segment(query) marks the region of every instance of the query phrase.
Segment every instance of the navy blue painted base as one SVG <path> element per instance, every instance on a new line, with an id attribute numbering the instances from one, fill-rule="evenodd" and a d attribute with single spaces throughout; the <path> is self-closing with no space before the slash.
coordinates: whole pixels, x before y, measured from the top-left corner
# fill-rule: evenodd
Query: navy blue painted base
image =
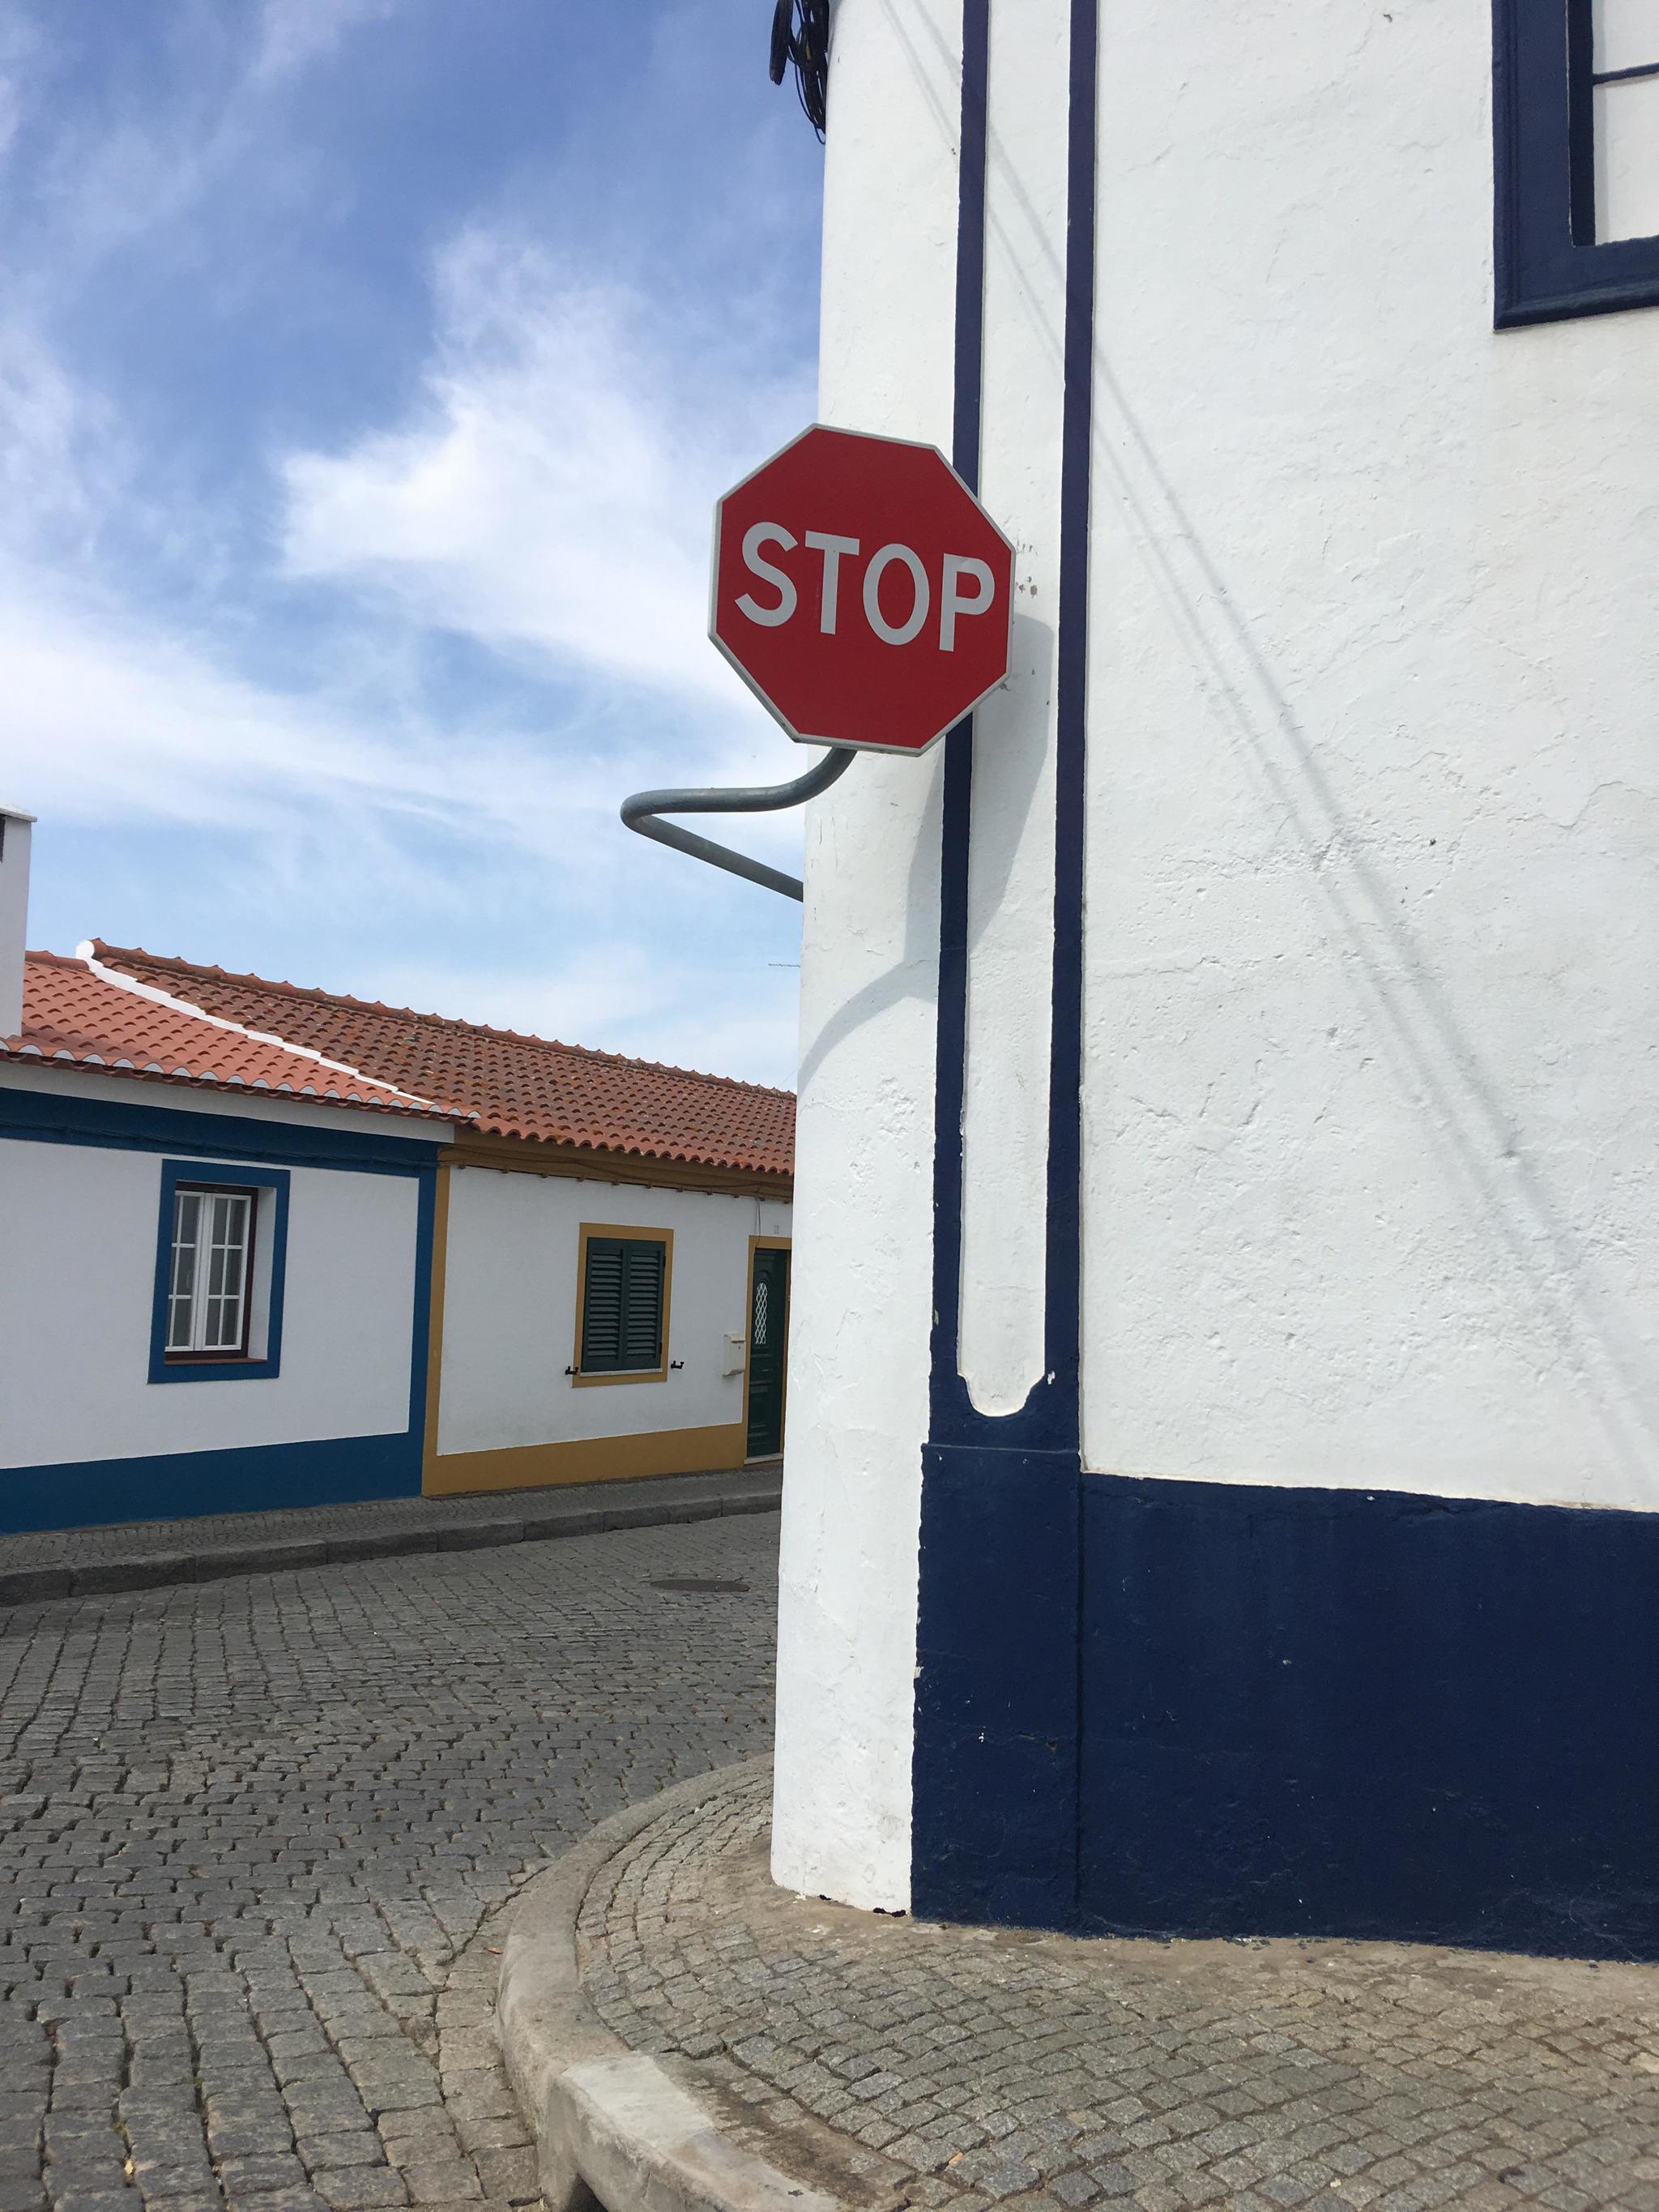
<path id="1" fill-rule="evenodd" d="M 1067 1926 L 1076 1912 L 1079 1462 L 1067 1453 L 932 1445 L 924 1449 L 913 1808 L 913 1907 L 922 1917 L 1024 1925 Z"/>
<path id="2" fill-rule="evenodd" d="M 1085 1476 L 1079 1925 L 1115 1931 L 1370 1936 L 1604 1958 L 1659 1959 L 1659 1516 L 1369 1493 L 1135 1480 Z"/>
<path id="3" fill-rule="evenodd" d="M 128 1522 L 348 1503 L 419 1495 L 421 1486 L 421 1449 L 419 1435 L 402 1434 L 0 1470 L 0 1533 L 18 1533 Z"/>
<path id="4" fill-rule="evenodd" d="M 1129 1934 L 1369 1937 L 1593 1958 L 1659 1960 L 1659 1516 L 1359 1492 L 1079 1476 L 1063 1454 L 929 1448 L 923 1479 L 912 1902 L 927 1917 Z"/>

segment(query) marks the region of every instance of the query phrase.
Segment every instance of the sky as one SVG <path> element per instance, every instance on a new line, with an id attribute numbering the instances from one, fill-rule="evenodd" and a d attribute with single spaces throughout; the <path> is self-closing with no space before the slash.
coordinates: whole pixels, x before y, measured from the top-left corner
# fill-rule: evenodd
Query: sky
<path id="1" fill-rule="evenodd" d="M 623 831 L 616 808 L 640 787 L 781 779 L 808 766 L 706 639 L 708 546 L 714 497 L 813 417 L 821 149 L 789 91 L 767 79 L 767 0 L 0 0 L 0 800 L 37 814 L 29 941 L 63 952 L 86 936 L 766 1082 L 793 1080 L 799 908 Z M 734 840 L 790 866 L 799 819 L 729 824 Z"/>

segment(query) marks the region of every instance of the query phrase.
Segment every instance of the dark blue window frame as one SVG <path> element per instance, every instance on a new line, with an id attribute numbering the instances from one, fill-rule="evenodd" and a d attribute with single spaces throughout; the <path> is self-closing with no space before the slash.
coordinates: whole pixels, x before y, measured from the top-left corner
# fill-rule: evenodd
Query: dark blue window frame
<path id="1" fill-rule="evenodd" d="M 162 1160 L 149 1372 L 150 1383 L 271 1379 L 280 1373 L 290 1176 L 289 1170 L 246 1163 L 204 1162 L 169 1158 Z M 168 1359 L 166 1352 L 168 1300 L 176 1194 L 179 1185 L 204 1184 L 273 1193 L 270 1215 L 270 1269 L 265 1350 L 261 1358 L 204 1360 Z"/>
<path id="2" fill-rule="evenodd" d="M 1659 237 L 1596 243 L 1595 234 L 1593 0 L 1494 0 L 1496 325 L 1499 329 L 1659 305 Z"/>

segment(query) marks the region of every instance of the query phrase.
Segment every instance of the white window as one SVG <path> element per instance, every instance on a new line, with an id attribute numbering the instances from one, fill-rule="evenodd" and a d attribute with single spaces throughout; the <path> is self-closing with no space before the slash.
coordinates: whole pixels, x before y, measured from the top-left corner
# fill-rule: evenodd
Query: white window
<path id="1" fill-rule="evenodd" d="M 181 1184 L 175 1192 L 165 1352 L 169 1358 L 246 1357 L 256 1191 Z"/>
<path id="2" fill-rule="evenodd" d="M 1595 0 L 1593 13 L 1593 70 L 1595 238 L 1598 241 L 1650 238 L 1659 234 L 1659 7 L 1651 0 Z"/>

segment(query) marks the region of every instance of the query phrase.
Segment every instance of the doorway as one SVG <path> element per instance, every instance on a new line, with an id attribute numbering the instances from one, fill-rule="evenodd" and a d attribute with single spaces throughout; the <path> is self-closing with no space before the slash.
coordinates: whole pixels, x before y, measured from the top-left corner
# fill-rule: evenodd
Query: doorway
<path id="1" fill-rule="evenodd" d="M 787 1243 L 756 1239 L 751 1242 L 747 1373 L 747 1458 L 772 1458 L 782 1450 L 787 1383 L 787 1357 L 791 1254 Z"/>

